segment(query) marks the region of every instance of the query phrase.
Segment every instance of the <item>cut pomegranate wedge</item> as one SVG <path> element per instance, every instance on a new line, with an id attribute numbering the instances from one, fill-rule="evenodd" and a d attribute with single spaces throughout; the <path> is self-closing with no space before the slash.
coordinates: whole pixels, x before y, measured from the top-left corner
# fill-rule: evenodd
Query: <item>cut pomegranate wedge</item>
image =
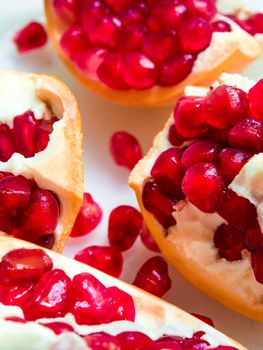
<path id="1" fill-rule="evenodd" d="M 249 7 L 249 2 L 243 2 L 230 10 L 224 15 L 225 7 L 221 4 L 225 0 L 176 0 L 162 0 L 158 1 L 146 0 L 89 0 L 85 1 L 73 0 L 45 0 L 45 6 L 48 30 L 56 50 L 70 71 L 88 88 L 98 94 L 119 103 L 134 105 L 159 105 L 172 104 L 188 84 L 202 84 L 202 82 L 212 82 L 221 71 L 238 72 L 263 52 L 262 37 L 262 14 L 258 13 L 260 5 L 252 11 Z"/>
<path id="2" fill-rule="evenodd" d="M 56 79 L 49 76 L 14 72 L 0 72 L 0 229 L 1 233 L 27 240 L 57 251 L 61 251 L 71 230 L 81 205 L 83 196 L 83 170 L 81 122 L 77 102 L 65 85 Z"/>
<path id="3" fill-rule="evenodd" d="M 1 273 L 12 264 L 12 274 L 9 274 L 9 279 L 0 283 L 0 343 L 13 350 L 27 350 L 34 345 L 34 349 L 73 349 L 86 350 L 90 349 L 99 350 L 105 349 L 124 350 L 162 349 L 191 350 L 197 349 L 210 350 L 248 350 L 242 346 L 195 317 L 145 292 L 101 272 L 93 268 L 50 251 L 38 248 L 30 243 L 6 237 L 0 237 L 0 263 Z M 21 250 L 24 264 L 20 265 L 21 258 Z M 18 279 L 15 270 L 19 271 L 20 279 Z M 27 286 L 22 278 L 26 276 Z M 49 260 L 53 264 L 46 264 Z"/>
<path id="4" fill-rule="evenodd" d="M 262 300 L 263 286 L 263 211 L 262 207 L 263 171 L 263 111 L 262 106 L 263 86 L 262 79 L 257 83 L 241 76 L 224 73 L 210 88 L 194 87 L 188 86 L 185 91 L 185 96 L 179 99 L 170 118 L 161 132 L 155 138 L 153 147 L 142 161 L 138 163 L 132 172 L 129 181 L 130 185 L 135 191 L 146 223 L 162 253 L 181 273 L 195 285 L 220 302 L 240 313 L 255 319 L 263 320 L 263 304 Z M 149 191 L 149 183 L 154 189 L 158 196 Z"/>

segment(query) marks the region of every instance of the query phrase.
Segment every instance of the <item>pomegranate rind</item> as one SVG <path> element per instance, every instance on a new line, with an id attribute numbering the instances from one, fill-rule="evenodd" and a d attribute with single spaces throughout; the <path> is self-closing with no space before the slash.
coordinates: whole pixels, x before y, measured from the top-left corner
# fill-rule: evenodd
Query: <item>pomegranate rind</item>
<path id="1" fill-rule="evenodd" d="M 261 296 L 263 292 L 263 285 L 256 281 L 251 265 L 249 252 L 245 251 L 240 261 L 232 262 L 218 258 L 216 249 L 213 245 L 213 235 L 208 232 L 196 233 L 206 229 L 199 217 L 200 211 L 187 201 L 182 202 L 182 207 L 187 205 L 190 210 L 190 215 L 186 213 L 181 218 L 181 223 L 190 223 L 191 227 L 178 230 L 172 235 L 160 225 L 153 215 L 146 210 L 142 201 L 142 190 L 144 182 L 149 178 L 151 169 L 156 158 L 165 150 L 171 146 L 167 138 L 169 128 L 173 122 L 173 116 L 170 116 L 163 129 L 156 135 L 152 147 L 144 158 L 137 163 L 129 178 L 129 184 L 135 192 L 142 214 L 147 225 L 162 254 L 179 272 L 195 286 L 225 306 L 243 315 L 256 320 L 263 321 L 263 305 Z M 249 192 L 253 192 L 253 181 L 248 178 L 244 186 L 242 182 L 246 175 L 245 171 L 249 170 L 253 166 L 254 172 L 252 176 L 257 180 L 262 179 L 262 153 L 253 157 L 253 163 L 248 162 L 248 169 L 245 165 L 235 179 L 237 179 L 238 195 L 248 198 L 258 207 L 259 203 L 255 202 L 249 198 Z M 222 74 L 214 84 L 215 87 L 221 84 L 232 85 L 247 91 L 256 83 L 239 75 Z M 195 96 L 205 96 L 209 88 L 193 87 L 188 86 L 185 91 L 186 95 Z M 210 215 L 215 228 L 225 221 L 217 214 L 209 214 L 201 213 L 203 221 Z M 260 220 L 262 215 L 259 206 L 258 213 Z M 257 181 L 256 186 L 260 191 L 261 186 Z M 234 190 L 232 181 L 230 188 Z M 179 214 L 184 210 L 178 209 Z M 177 226 L 179 220 L 176 216 Z M 258 170 L 260 174 L 256 175 Z M 256 190 L 254 191 L 256 199 Z"/>
<path id="2" fill-rule="evenodd" d="M 136 313 L 135 324 L 145 330 L 145 324 L 152 335 L 159 329 L 165 330 L 166 325 L 170 334 L 173 330 L 178 333 L 178 329 L 183 333 L 192 333 L 196 330 L 205 332 L 209 338 L 213 347 L 213 342 L 224 345 L 232 346 L 240 350 L 249 350 L 244 347 L 200 320 L 184 311 L 152 295 L 126 283 L 108 275 L 85 264 L 73 260 L 51 251 L 43 249 L 52 260 L 54 268 L 60 268 L 64 270 L 67 275 L 71 278 L 77 274 L 86 272 L 94 276 L 107 287 L 115 286 L 132 296 L 135 304 Z M 35 244 L 7 237 L 0 237 L 0 258 L 11 250 L 21 248 L 36 248 Z M 10 307 L 10 316 L 6 313 L 0 315 L 0 323 L 2 317 L 14 316 L 12 307 Z M 107 325 L 98 326 L 100 332 L 107 331 Z M 51 323 L 53 318 L 41 319 L 41 323 L 46 322 Z M 87 326 L 83 326 L 82 332 L 89 333 Z M 12 335 L 14 338 L 15 330 L 15 323 L 12 328 Z M 94 333 L 95 326 L 92 326 L 90 333 Z M 63 322 L 64 319 L 54 319 Z M 72 323 L 73 327 L 77 324 Z M 70 318 L 65 322 L 69 322 Z M 122 330 L 118 328 L 120 333 Z"/>

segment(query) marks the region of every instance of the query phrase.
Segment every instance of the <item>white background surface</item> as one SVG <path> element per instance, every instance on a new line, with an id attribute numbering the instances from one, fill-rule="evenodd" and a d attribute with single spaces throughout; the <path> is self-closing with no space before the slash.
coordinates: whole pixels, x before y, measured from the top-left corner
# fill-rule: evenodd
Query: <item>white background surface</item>
<path id="1" fill-rule="evenodd" d="M 134 194 L 127 186 L 128 171 L 115 165 L 109 154 L 108 145 L 109 139 L 113 132 L 119 130 L 129 131 L 138 137 L 145 152 L 150 146 L 153 138 L 157 131 L 161 128 L 169 114 L 171 108 L 140 109 L 118 106 L 93 95 L 80 86 L 70 75 L 56 57 L 50 44 L 46 47 L 33 53 L 24 55 L 18 55 L 11 42 L 11 38 L 14 32 L 29 20 L 43 18 L 42 0 L 0 0 L 0 69 L 13 69 L 36 72 L 45 72 L 54 74 L 66 82 L 77 98 L 80 105 L 83 121 L 84 132 L 85 182 L 85 189 L 93 195 L 95 200 L 101 205 L 104 213 L 103 220 L 96 230 L 88 236 L 81 238 L 70 239 L 65 250 L 65 254 L 71 256 L 83 247 L 93 244 L 107 244 L 107 229 L 108 215 L 113 208 L 121 204 L 128 204 L 137 206 Z M 196 312 L 210 316 L 215 322 L 218 329 L 237 340 L 251 350 L 263 350 L 263 324 L 247 319 L 232 312 L 215 302 L 193 287 L 176 272 L 170 268 L 170 275 L 173 281 L 173 288 L 165 295 L 165 299 L 190 312 Z M 143 248 L 139 238 L 134 247 L 124 254 L 125 267 L 121 278 L 129 282 L 133 280 L 135 274 L 144 261 L 153 254 Z M 248 76 L 256 78 L 263 77 L 263 59 L 256 62 L 245 72 Z"/>

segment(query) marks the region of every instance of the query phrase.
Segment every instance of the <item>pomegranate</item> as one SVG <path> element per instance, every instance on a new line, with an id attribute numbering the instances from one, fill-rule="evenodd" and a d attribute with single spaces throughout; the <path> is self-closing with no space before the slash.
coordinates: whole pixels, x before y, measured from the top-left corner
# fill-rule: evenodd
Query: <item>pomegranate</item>
<path id="1" fill-rule="evenodd" d="M 255 82 L 237 75 L 224 74 L 209 88 L 188 87 L 185 95 L 178 100 L 173 113 L 162 132 L 156 137 L 153 149 L 135 167 L 130 177 L 130 185 L 135 189 L 145 222 L 163 254 L 182 274 L 196 285 L 227 306 L 248 316 L 259 320 L 263 320 L 263 305 L 259 297 L 263 289 L 263 271 L 261 267 L 263 243 L 261 203 L 263 138 L 262 130 L 263 111 L 260 104 L 263 86 L 262 81 Z M 147 285 L 147 278 L 140 278 L 142 288 L 144 283 Z"/>
<path id="2" fill-rule="evenodd" d="M 231 70 L 237 70 L 261 54 L 262 50 L 260 36 L 263 31 L 261 21 L 263 15 L 258 12 L 251 14 L 251 18 L 246 20 L 240 19 L 246 12 L 246 4 L 242 4 L 233 14 L 233 18 L 223 15 L 224 9 L 219 3 L 212 0 L 190 0 L 184 1 L 162 0 L 158 1 L 144 0 L 124 0 L 117 2 L 113 0 L 92 0 L 88 1 L 70 0 L 61 0 L 51 1 L 45 0 L 45 7 L 48 26 L 56 49 L 72 72 L 90 89 L 101 95 L 120 103 L 142 105 L 152 105 L 172 103 L 181 93 L 188 82 L 200 82 L 205 79 L 210 81 L 220 65 L 224 71 Z M 92 59 L 96 64 L 84 63 L 90 60 L 89 52 L 93 52 Z M 233 68 L 232 59 L 236 64 Z"/>
<path id="3" fill-rule="evenodd" d="M 13 39 L 17 49 L 20 53 L 24 53 L 41 47 L 45 45 L 47 41 L 47 34 L 42 24 L 38 22 L 30 22 L 24 27 L 19 30 L 15 35 Z"/>

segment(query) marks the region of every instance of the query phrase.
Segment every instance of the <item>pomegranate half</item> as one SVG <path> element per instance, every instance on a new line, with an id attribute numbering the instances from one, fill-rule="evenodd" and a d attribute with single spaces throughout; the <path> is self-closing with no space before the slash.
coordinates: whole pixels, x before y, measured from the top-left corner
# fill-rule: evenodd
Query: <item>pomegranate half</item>
<path id="1" fill-rule="evenodd" d="M 81 120 L 76 100 L 70 91 L 62 82 L 50 76 L 13 72 L 0 72 L 0 79 L 0 220 L 0 229 L 1 235 L 8 235 L 24 239 L 57 251 L 61 251 L 70 233 L 83 199 L 83 172 Z"/>
<path id="2" fill-rule="evenodd" d="M 0 323 L 1 327 L 0 338 L 1 344 L 5 344 L 5 349 L 19 350 L 28 349 L 29 344 L 31 349 L 113 349 L 117 350 L 138 349 L 160 349 L 193 350 L 198 348 L 214 350 L 246 350 L 245 348 L 205 323 L 181 310 L 151 295 L 88 266 L 27 242 L 5 237 L 0 237 Z"/>
<path id="3" fill-rule="evenodd" d="M 257 83 L 241 76 L 224 73 L 210 88 L 186 87 L 184 96 L 179 99 L 171 116 L 160 133 L 156 136 L 153 146 L 145 157 L 134 167 L 129 180 L 130 185 L 135 191 L 146 223 L 164 256 L 188 279 L 196 286 L 229 308 L 254 319 L 263 320 L 263 305 L 262 301 L 263 281 L 262 189 L 263 155 L 263 110 L 262 106 L 263 86 L 262 79 Z"/>
<path id="4" fill-rule="evenodd" d="M 45 7 L 48 29 L 56 51 L 69 69 L 88 89 L 115 102 L 130 105 L 163 105 L 172 104 L 183 91 L 185 86 L 191 84 L 199 85 L 210 84 L 222 71 L 238 72 L 262 53 L 263 45 L 262 33 L 263 29 L 261 25 L 262 19 L 260 4 L 252 6 L 250 1 L 235 1 L 225 6 L 224 0 L 191 0 L 183 1 L 163 0 L 159 1 L 145 0 L 90 0 L 86 1 L 76 0 L 45 0 Z"/>

